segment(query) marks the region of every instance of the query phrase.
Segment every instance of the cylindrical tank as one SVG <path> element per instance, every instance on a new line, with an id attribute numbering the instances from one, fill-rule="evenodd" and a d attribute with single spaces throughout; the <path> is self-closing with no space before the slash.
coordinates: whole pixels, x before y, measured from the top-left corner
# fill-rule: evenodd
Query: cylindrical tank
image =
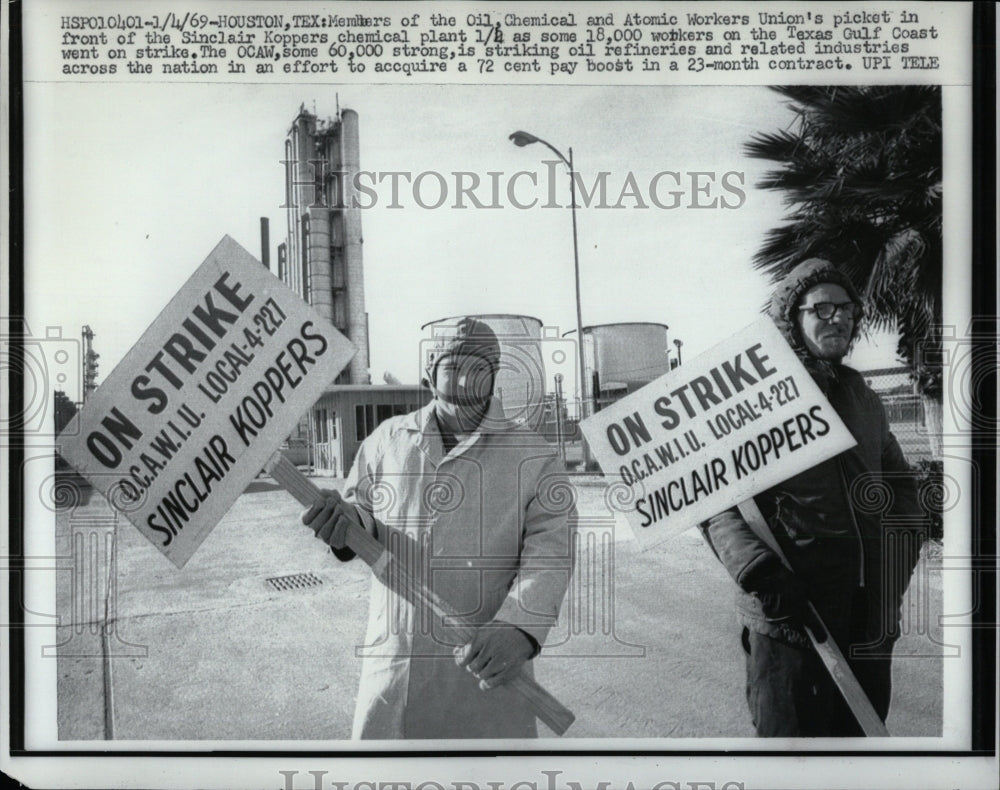
<path id="1" fill-rule="evenodd" d="M 307 292 L 309 296 L 309 302 L 323 318 L 333 323 L 333 298 L 331 288 L 330 210 L 319 205 L 308 209 L 309 222 L 308 226 L 307 253 L 309 264 L 308 271 Z"/>
<path id="2" fill-rule="evenodd" d="M 539 429 L 544 416 L 545 382 L 545 367 L 542 355 L 542 322 L 534 317 L 512 314 L 481 314 L 449 317 L 430 322 L 422 326 L 426 342 L 433 340 L 436 328 L 439 333 L 455 325 L 464 318 L 473 318 L 487 324 L 497 336 L 501 347 L 500 367 L 494 387 L 494 396 L 499 398 L 504 414 L 507 419 Z M 425 356 L 421 353 L 421 366 Z"/>
<path id="3" fill-rule="evenodd" d="M 636 322 L 608 324 L 584 327 L 585 351 L 589 381 L 594 381 L 594 371 L 601 392 L 593 393 L 601 409 L 623 396 L 633 392 L 669 371 L 668 325 L 656 323 Z"/>

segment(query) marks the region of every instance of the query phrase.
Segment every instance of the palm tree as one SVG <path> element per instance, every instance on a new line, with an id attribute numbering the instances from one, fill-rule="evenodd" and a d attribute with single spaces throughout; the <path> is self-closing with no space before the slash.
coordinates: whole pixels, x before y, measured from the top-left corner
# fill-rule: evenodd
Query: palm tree
<path id="1" fill-rule="evenodd" d="M 759 187 L 784 191 L 789 213 L 785 224 L 768 232 L 753 264 L 777 282 L 800 261 L 811 256 L 830 260 L 852 278 L 866 298 L 869 328 L 899 332 L 898 356 L 909 370 L 924 403 L 935 453 L 941 430 L 941 378 L 940 345 L 942 271 L 942 129 L 940 88 L 932 86 L 870 86 L 850 87 L 796 86 L 774 88 L 787 99 L 796 117 L 790 129 L 754 135 L 746 145 L 747 155 L 780 163 L 779 168 L 766 174 Z"/>

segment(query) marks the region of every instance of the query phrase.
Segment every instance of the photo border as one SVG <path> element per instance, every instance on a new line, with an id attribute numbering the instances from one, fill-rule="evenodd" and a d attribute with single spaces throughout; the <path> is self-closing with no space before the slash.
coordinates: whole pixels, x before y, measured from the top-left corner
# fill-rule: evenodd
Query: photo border
<path id="1" fill-rule="evenodd" d="M 972 616 L 972 742 L 970 750 L 931 751 L 774 749 L 719 750 L 647 749 L 624 752 L 620 749 L 584 750 L 549 748 L 539 750 L 497 749 L 463 749 L 453 756 L 464 758 L 508 756 L 549 757 L 689 757 L 704 758 L 845 756 L 863 758 L 888 757 L 923 758 L 996 757 L 996 573 L 985 571 L 971 574 L 977 607 Z M 973 59 L 972 276 L 970 284 L 973 317 L 992 322 L 991 331 L 972 335 L 973 354 L 980 360 L 991 360 L 996 352 L 996 66 L 995 61 L 996 9 L 993 3 L 977 2 L 973 4 Z M 9 756 L 28 758 L 117 757 L 225 759 L 255 757 L 371 759 L 372 751 L 287 749 L 197 751 L 88 749 L 84 750 L 25 750 L 24 628 L 23 497 L 15 495 L 23 481 L 16 478 L 24 460 L 24 449 L 15 441 L 3 447 L 7 455 L 8 525 L 15 528 L 8 530 L 9 600 L 8 700 L 10 705 Z M 9 182 L 9 264 L 6 315 L 24 315 L 24 140 L 22 4 L 5 2 L 9 36 L 7 61 L 10 109 L 8 178 Z M 973 479 L 972 503 L 981 517 L 972 519 L 972 541 L 980 559 L 996 559 L 996 525 L 990 516 L 996 512 L 996 436 L 973 435 L 972 461 L 982 473 Z M 996 421 L 995 377 L 981 391 L 981 418 L 988 424 Z M 379 750 L 379 758 L 441 758 L 440 750 L 416 749 Z M 24 406 L 21 388 L 9 387 L 10 408 L 16 413 Z M 18 327 L 10 326 L 11 336 L 18 337 Z"/>

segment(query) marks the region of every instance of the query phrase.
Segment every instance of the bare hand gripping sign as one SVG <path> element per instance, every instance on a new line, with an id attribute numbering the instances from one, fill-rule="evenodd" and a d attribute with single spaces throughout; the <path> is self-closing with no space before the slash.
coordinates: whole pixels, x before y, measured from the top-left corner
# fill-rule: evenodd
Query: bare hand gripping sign
<path id="1" fill-rule="evenodd" d="M 60 437 L 60 453 L 178 567 L 182 567 L 310 407 L 357 351 L 350 342 L 227 235 L 182 287 Z"/>
<path id="2" fill-rule="evenodd" d="M 625 515 L 644 546 L 666 539 L 762 491 L 853 446 L 856 442 L 770 319 L 765 317 L 703 354 L 584 421 L 581 426 L 606 476 L 630 488 L 629 496 L 615 498 L 626 503 Z"/>

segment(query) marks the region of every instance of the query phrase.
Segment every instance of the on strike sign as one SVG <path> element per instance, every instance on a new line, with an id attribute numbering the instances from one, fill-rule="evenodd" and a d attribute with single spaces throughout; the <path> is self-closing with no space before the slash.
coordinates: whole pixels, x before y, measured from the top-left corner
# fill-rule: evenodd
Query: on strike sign
<path id="1" fill-rule="evenodd" d="M 581 427 L 606 476 L 629 488 L 628 495 L 616 497 L 634 531 L 645 545 L 670 537 L 857 444 L 772 321 L 765 317 L 701 355 L 582 422 Z"/>
<path id="2" fill-rule="evenodd" d="M 60 453 L 177 566 L 181 568 L 310 407 L 357 352 L 351 343 L 227 235 L 193 274 L 60 436 Z"/>

